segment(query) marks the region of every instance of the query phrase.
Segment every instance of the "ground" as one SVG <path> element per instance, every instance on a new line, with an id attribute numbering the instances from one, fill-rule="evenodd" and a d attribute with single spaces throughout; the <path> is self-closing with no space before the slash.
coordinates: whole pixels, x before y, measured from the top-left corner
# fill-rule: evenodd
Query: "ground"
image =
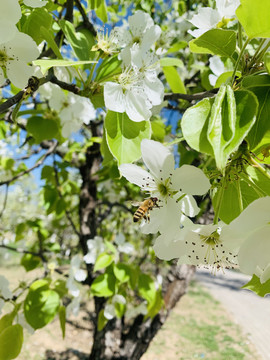
<path id="1" fill-rule="evenodd" d="M 188 292 L 181 300 L 171 313 L 169 319 L 154 340 L 141 360 L 162 360 L 166 359 L 173 360 L 205 359 L 210 360 L 261 360 L 250 341 L 248 336 L 243 334 L 242 330 L 234 323 L 232 318 L 219 302 L 214 299 L 205 288 L 195 282 L 191 286 Z M 25 340 L 22 352 L 17 359 L 22 360 L 87 360 L 91 345 L 91 331 L 89 319 L 91 315 L 91 303 L 89 300 L 83 307 L 78 318 L 70 318 L 71 323 L 67 323 L 66 336 L 64 340 L 62 337 L 58 318 L 43 329 L 38 330 L 32 335 L 25 333 Z M 6 275 L 10 280 L 15 285 L 18 272 L 22 273 L 22 269 L 14 268 L 8 269 L 0 269 L 0 274 Z"/>

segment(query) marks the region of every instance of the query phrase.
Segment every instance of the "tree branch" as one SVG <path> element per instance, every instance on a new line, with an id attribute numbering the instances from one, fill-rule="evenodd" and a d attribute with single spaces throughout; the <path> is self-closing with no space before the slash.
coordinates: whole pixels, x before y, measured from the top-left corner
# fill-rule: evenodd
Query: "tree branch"
<path id="1" fill-rule="evenodd" d="M 82 6 L 80 0 L 75 0 L 76 6 L 78 9 L 83 19 L 83 24 L 86 29 L 88 29 L 95 37 L 97 34 L 97 33 L 93 25 L 89 20 L 85 12 L 85 11 Z"/>
<path id="2" fill-rule="evenodd" d="M 23 171 L 16 175 L 12 178 L 5 181 L 0 182 L 0 186 L 4 185 L 4 184 L 8 185 L 19 178 L 29 173 L 43 164 L 47 157 L 51 155 L 55 150 L 58 144 L 58 142 L 54 142 L 52 146 L 50 148 L 36 164 L 30 168 Z"/>
<path id="3" fill-rule="evenodd" d="M 192 101 L 197 100 L 201 100 L 208 97 L 213 97 L 219 90 L 219 88 L 214 88 L 212 90 L 195 94 L 189 94 L 175 93 L 171 93 L 165 94 L 164 99 L 165 100 L 177 100 L 181 99 L 186 100 L 191 102 Z"/>
<path id="4" fill-rule="evenodd" d="M 57 167 L 56 164 L 55 158 L 54 156 L 53 164 L 55 176 L 56 184 L 57 191 L 60 199 L 63 199 L 63 196 L 60 190 L 60 184 L 59 180 Z M 73 221 L 70 213 L 69 210 L 68 211 L 66 207 L 65 209 L 65 213 L 68 220 L 76 235 L 80 238 L 80 233 L 77 229 Z"/>
<path id="5" fill-rule="evenodd" d="M 8 195 L 8 190 L 9 186 L 7 183 L 6 188 L 5 194 L 4 198 L 3 205 L 0 215 L 0 219 L 2 217 L 6 207 Z"/>

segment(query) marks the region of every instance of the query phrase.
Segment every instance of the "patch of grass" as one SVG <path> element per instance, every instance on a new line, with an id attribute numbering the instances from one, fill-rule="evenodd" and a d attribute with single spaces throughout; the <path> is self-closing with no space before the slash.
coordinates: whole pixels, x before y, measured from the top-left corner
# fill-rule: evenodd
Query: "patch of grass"
<path id="1" fill-rule="evenodd" d="M 175 360 L 190 360 L 194 359 L 221 360 L 260 360 L 260 358 L 256 357 L 254 349 L 249 343 L 248 339 L 243 335 L 239 326 L 231 321 L 229 316 L 218 301 L 214 300 L 207 290 L 198 284 L 193 282 L 187 294 L 181 300 L 171 314 L 169 318 L 150 346 L 147 352 L 142 358 L 142 360 L 164 360 L 164 354 L 166 351 L 166 359 Z"/>

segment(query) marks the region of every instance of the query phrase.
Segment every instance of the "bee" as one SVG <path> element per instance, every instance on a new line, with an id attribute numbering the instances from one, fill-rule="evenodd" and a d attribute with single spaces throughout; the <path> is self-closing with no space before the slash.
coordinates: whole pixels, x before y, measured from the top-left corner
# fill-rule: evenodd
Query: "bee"
<path id="1" fill-rule="evenodd" d="M 153 209 L 154 208 L 159 208 L 159 205 L 157 204 L 158 200 L 159 199 L 155 197 L 151 197 L 146 199 L 142 202 L 140 203 L 133 203 L 134 206 L 139 206 L 135 213 L 134 212 L 133 220 L 134 222 L 138 222 L 139 221 L 143 218 L 147 221 L 149 222 L 150 220 L 150 216 L 149 211 Z"/>

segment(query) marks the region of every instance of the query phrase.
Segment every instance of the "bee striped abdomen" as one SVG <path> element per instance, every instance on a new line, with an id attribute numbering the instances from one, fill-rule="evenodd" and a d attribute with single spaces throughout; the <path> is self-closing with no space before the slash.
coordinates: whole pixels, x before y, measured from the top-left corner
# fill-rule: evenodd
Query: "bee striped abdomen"
<path id="1" fill-rule="evenodd" d="M 134 214 L 133 219 L 134 222 L 138 222 L 139 221 L 143 218 L 145 214 L 145 210 L 141 208 L 138 208 Z"/>

